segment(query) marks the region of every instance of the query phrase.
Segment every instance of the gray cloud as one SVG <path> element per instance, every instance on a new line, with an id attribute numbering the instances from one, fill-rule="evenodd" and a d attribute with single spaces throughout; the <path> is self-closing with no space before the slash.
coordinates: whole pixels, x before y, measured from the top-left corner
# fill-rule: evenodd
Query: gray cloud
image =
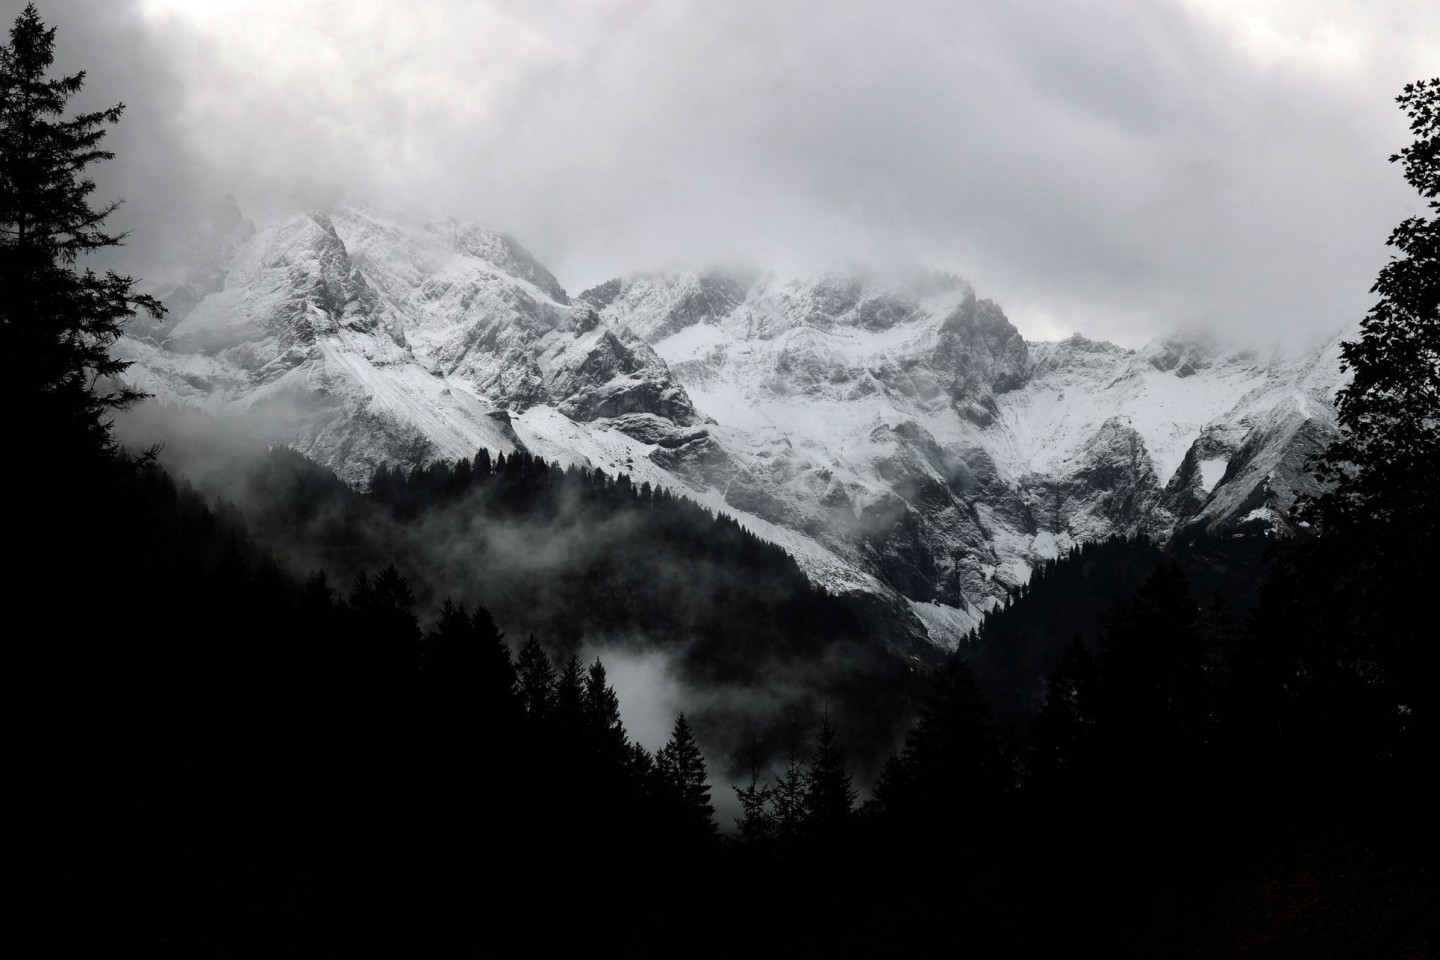
<path id="1" fill-rule="evenodd" d="M 96 202 L 123 198 L 125 203 L 110 225 L 131 233 L 126 248 L 106 258 L 108 264 L 123 270 L 138 271 L 156 260 L 156 247 L 177 232 L 173 225 L 188 221 L 200 201 L 216 192 L 221 178 L 208 174 L 190 150 L 188 139 L 178 125 L 187 97 L 181 77 L 170 70 L 168 56 L 131 2 L 62 2 L 36 3 L 43 20 L 57 30 L 55 73 L 86 72 L 86 87 L 72 103 L 79 110 L 94 110 L 124 101 L 127 109 L 119 125 L 110 128 L 103 146 L 117 154 L 115 161 L 95 166 L 88 172 L 97 181 Z M 0 15 L 6 35 L 25 4 L 14 0 L 0 0 Z"/>
<path id="2" fill-rule="evenodd" d="M 131 103 L 114 143 L 121 157 L 102 185 L 126 194 L 136 245 L 164 244 L 179 209 L 209 191 L 234 190 L 249 211 L 325 204 L 346 193 L 478 220 L 516 234 L 574 290 L 635 268 L 718 262 L 811 270 L 834 261 L 915 261 L 964 274 L 1034 338 L 1078 330 L 1131 343 L 1185 324 L 1290 336 L 1327 333 L 1364 312 L 1389 228 L 1419 206 L 1385 158 L 1407 140 L 1392 98 L 1404 83 L 1430 71 L 1422 41 L 1440 26 L 1431 3 L 1238 3 L 1225 0 L 1074 2 L 580 2 L 517 3 L 415 0 L 401 16 L 380 0 L 306 3 L 74 0 L 41 8 L 58 27 L 63 65 L 89 69 L 92 95 Z"/>

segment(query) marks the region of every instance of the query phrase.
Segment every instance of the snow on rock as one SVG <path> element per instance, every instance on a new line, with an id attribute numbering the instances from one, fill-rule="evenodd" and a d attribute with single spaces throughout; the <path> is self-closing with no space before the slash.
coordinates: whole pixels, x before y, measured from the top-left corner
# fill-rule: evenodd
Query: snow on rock
<path id="1" fill-rule="evenodd" d="M 921 621 L 933 642 L 952 650 L 958 647 L 972 631 L 976 629 L 984 618 L 984 612 L 974 607 L 958 608 L 938 603 L 924 603 L 911 600 L 909 604 L 910 611 Z"/>
<path id="2" fill-rule="evenodd" d="M 1200 460 L 1199 467 L 1201 478 L 1201 487 L 1207 493 L 1213 491 L 1224 475 L 1228 466 L 1228 461 L 1222 458 Z"/>
<path id="3" fill-rule="evenodd" d="M 788 549 L 815 581 L 835 591 L 876 593 L 941 643 L 954 644 L 1010 588 L 1077 543 L 1117 534 L 1284 533 L 1293 496 L 1313 488 L 1304 460 L 1335 434 L 1333 397 L 1340 384 L 1338 337 L 1312 354 L 1287 357 L 1230 351 L 1200 337 L 1166 338 L 1135 352 L 1078 336 L 1054 343 L 1027 343 L 995 304 L 949 274 L 880 275 L 841 271 L 810 277 L 718 272 L 628 275 L 570 298 L 553 276 L 514 240 L 462 221 L 422 222 L 357 207 L 292 217 L 255 229 L 229 203 L 213 210 L 194 264 L 176 268 L 180 322 L 121 342 L 135 384 L 166 402 L 198 406 L 289 443 L 362 485 L 376 466 L 525 448 L 556 462 L 597 467 L 681 492 Z"/>
<path id="4" fill-rule="evenodd" d="M 815 278 L 683 274 L 621 278 L 585 295 L 607 321 L 651 342 L 704 416 L 713 419 L 712 446 L 672 465 L 672 470 L 723 489 L 727 503 L 810 533 L 911 600 L 962 606 L 997 596 L 1039 563 L 1083 540 L 1143 532 L 1163 538 L 1202 509 L 1221 485 L 1249 483 L 1249 473 L 1224 481 L 1226 466 L 1271 409 L 1313 368 L 1335 369 L 1328 359 L 1312 356 L 1289 361 L 1224 350 L 1200 338 L 1171 338 L 1134 351 L 1076 336 L 1057 343 L 1026 344 L 999 309 L 953 278 L 902 281 L 831 275 Z M 1316 436 L 1325 434 L 1329 404 L 1337 379 L 1313 393 Z M 1286 448 L 1291 438 L 1271 430 L 1262 444 Z"/>

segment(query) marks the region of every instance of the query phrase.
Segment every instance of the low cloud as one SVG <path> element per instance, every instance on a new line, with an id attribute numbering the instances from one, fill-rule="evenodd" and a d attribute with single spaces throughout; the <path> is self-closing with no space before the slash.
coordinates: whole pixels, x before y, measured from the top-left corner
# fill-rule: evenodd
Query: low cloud
<path id="1" fill-rule="evenodd" d="M 103 174 L 102 189 L 126 194 L 137 248 L 163 246 L 190 200 L 230 189 L 253 215 L 362 195 L 428 212 L 465 215 L 518 235 L 574 290 L 622 272 L 674 263 L 748 262 L 765 268 L 814 269 L 834 261 L 917 261 L 965 275 L 1034 338 L 1080 331 L 1132 344 L 1185 325 L 1297 337 L 1330 332 L 1365 312 L 1388 230 L 1418 204 L 1385 158 L 1409 139 L 1392 99 L 1404 83 L 1436 68 L 1421 40 L 1440 30 L 1440 8 L 1419 1 L 1390 4 L 1123 0 L 1117 3 L 829 3 L 487 2 L 416 0 L 401 18 L 379 0 L 189 2 L 185 0 L 78 0 L 41 6 L 58 27 L 62 67 L 90 70 L 90 100 L 126 99 L 131 110 L 111 141 L 121 158 Z"/>

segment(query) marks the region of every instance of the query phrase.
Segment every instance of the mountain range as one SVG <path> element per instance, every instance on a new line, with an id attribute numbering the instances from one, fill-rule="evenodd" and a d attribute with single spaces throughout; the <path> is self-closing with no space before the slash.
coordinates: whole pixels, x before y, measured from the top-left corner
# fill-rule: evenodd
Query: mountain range
<path id="1" fill-rule="evenodd" d="M 812 277 L 741 271 L 635 273 L 572 296 L 518 241 L 460 220 L 425 221 L 354 206 L 298 214 L 257 226 L 228 198 L 214 205 L 188 238 L 186 260 L 156 274 L 155 291 L 171 309 L 163 322 L 137 323 L 115 349 L 133 363 L 126 377 L 161 403 L 199 408 L 268 442 L 287 444 L 361 487 L 378 467 L 526 449 L 551 461 L 602 468 L 680 492 L 789 550 L 812 579 L 833 591 L 870 593 L 892 606 L 910 634 L 952 645 L 1040 564 L 1085 541 L 1142 533 L 1157 539 L 1284 536 L 1294 496 L 1314 489 L 1304 462 L 1335 435 L 1334 395 L 1342 383 L 1339 334 L 1312 352 L 1239 350 L 1201 335 L 1163 338 L 1136 350 L 1074 336 L 1058 342 L 1027 342 L 996 304 L 950 273 L 836 270 Z"/>

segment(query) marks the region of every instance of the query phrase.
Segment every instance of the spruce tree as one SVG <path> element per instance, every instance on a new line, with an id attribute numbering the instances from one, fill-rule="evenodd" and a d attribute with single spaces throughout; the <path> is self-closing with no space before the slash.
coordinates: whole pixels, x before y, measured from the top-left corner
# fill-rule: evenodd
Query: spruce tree
<path id="1" fill-rule="evenodd" d="M 499 629 L 489 611 L 483 605 L 477 604 L 470 618 L 474 642 L 480 646 L 482 687 L 480 695 L 497 698 L 507 704 L 507 708 L 518 708 L 518 684 L 515 667 L 503 634 Z"/>
<path id="2" fill-rule="evenodd" d="M 452 713 L 457 721 L 462 713 L 473 723 L 508 729 L 519 719 L 520 708 L 515 669 L 501 633 L 486 609 L 478 605 L 470 615 L 447 598 L 436 623 L 426 635 L 421 663 L 430 695 L 442 700 L 435 708 Z"/>
<path id="3" fill-rule="evenodd" d="M 559 675 L 556 687 L 556 718 L 561 728 L 574 745 L 581 737 L 584 727 L 584 690 L 585 672 L 577 655 L 572 655 L 567 660 Z"/>
<path id="4" fill-rule="evenodd" d="M 1138 797 L 1140 791 L 1178 791 L 1195 776 L 1194 764 L 1210 738 L 1212 690 L 1205 674 L 1198 607 L 1185 574 L 1173 563 L 1162 564 L 1116 614 L 1102 642 L 1095 709 L 1095 745 L 1106 776 Z"/>
<path id="5" fill-rule="evenodd" d="M 1048 678 L 1045 701 L 1032 727 L 1029 772 L 1030 780 L 1044 790 L 1056 789 L 1062 785 L 1073 785 L 1075 778 L 1083 773 L 1091 759 L 1096 721 L 1094 703 L 1098 673 L 1094 656 L 1078 634 L 1067 646 L 1059 664 Z"/>
<path id="6" fill-rule="evenodd" d="M 108 413 L 138 399 L 141 394 L 112 382 L 128 365 L 109 354 L 125 325 L 139 310 L 159 318 L 164 308 L 151 297 L 135 294 L 132 278 L 80 268 L 81 257 L 122 243 L 123 235 L 107 231 L 104 225 L 121 201 L 91 205 L 95 184 L 85 173 L 91 165 L 114 157 L 100 146 L 109 126 L 119 121 L 124 104 L 65 118 L 68 103 L 84 87 L 84 72 L 52 79 L 55 29 L 46 27 L 31 3 L 14 22 L 8 44 L 0 48 L 0 365 L 6 409 L 25 411 L 12 425 L 11 446 L 34 460 L 58 460 L 63 464 L 115 458 Z"/>
<path id="7" fill-rule="evenodd" d="M 905 832 L 920 824 L 950 826 L 958 812 L 977 812 L 993 807 L 1008 787 L 1008 767 L 992 725 L 990 708 L 964 660 L 952 653 L 934 677 L 934 688 L 902 752 L 887 764 L 875 796 L 894 824 Z"/>
<path id="8" fill-rule="evenodd" d="M 750 752 L 751 766 L 751 776 L 748 786 L 742 788 L 737 785 L 732 785 L 741 806 L 741 815 L 735 820 L 740 843 L 754 850 L 767 850 L 774 838 L 774 818 L 769 808 L 772 797 L 771 786 L 760 784 L 759 759 L 759 743 L 752 737 Z"/>
<path id="9" fill-rule="evenodd" d="M 427 672 L 443 674 L 465 672 L 467 666 L 462 664 L 471 654 L 471 634 L 473 626 L 469 616 L 448 597 L 444 602 L 438 620 L 427 634 L 422 666 Z"/>
<path id="10" fill-rule="evenodd" d="M 670 739 L 655 757 L 656 769 L 676 815 L 677 827 L 682 834 L 709 836 L 715 831 L 714 814 L 707 782 L 705 762 L 691 729 L 683 714 L 677 717 Z"/>
<path id="11" fill-rule="evenodd" d="M 805 796 L 806 824 L 810 833 L 817 838 L 833 840 L 843 833 L 850 823 L 857 794 L 839 738 L 837 729 L 826 710 L 816 733 Z"/>
<path id="12" fill-rule="evenodd" d="M 785 770 L 777 775 L 770 789 L 770 802 L 771 818 L 775 836 L 782 846 L 793 847 L 801 838 L 806 816 L 806 801 L 810 772 L 800 754 L 796 738 L 792 735 L 787 751 L 787 760 Z"/>
<path id="13" fill-rule="evenodd" d="M 624 767 L 633 783 L 649 786 L 656 778 L 655 758 L 644 746 L 637 742 L 632 741 L 628 745 L 624 762 Z"/>
<path id="14" fill-rule="evenodd" d="M 554 710 L 557 680 L 551 660 L 532 634 L 522 647 L 516 661 L 516 669 L 521 701 L 527 717 L 534 724 L 548 721 Z"/>
<path id="15" fill-rule="evenodd" d="M 419 666 L 421 635 L 414 610 L 415 599 L 404 579 L 392 564 L 373 578 L 362 573 L 356 578 L 348 597 L 349 626 L 346 632 L 345 668 L 353 673 L 349 681 L 355 685 L 353 694 L 375 696 L 378 690 L 399 686 L 407 681 Z"/>
<path id="16" fill-rule="evenodd" d="M 598 656 L 586 673 L 583 684 L 582 707 L 587 731 L 595 746 L 601 754 L 618 762 L 623 760 L 629 750 L 620 714 L 619 699 L 614 689 L 608 683 L 605 669 Z"/>

